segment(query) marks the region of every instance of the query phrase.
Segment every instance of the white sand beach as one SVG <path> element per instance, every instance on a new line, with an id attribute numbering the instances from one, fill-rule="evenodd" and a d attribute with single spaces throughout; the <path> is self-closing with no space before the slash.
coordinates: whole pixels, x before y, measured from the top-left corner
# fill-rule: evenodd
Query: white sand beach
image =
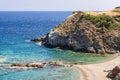
<path id="1" fill-rule="evenodd" d="M 94 64 L 80 65 L 74 65 L 73 68 L 79 71 L 81 79 L 79 80 L 111 80 L 107 78 L 106 77 L 106 76 L 108 72 L 105 72 L 111 70 L 115 67 L 115 66 L 120 64 L 120 56 L 119 56 L 114 59 L 110 61 L 102 63 Z"/>

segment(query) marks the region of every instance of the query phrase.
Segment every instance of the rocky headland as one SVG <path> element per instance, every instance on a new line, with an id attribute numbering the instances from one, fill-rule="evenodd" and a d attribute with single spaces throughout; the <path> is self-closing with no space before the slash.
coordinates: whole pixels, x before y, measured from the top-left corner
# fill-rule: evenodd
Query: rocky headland
<path id="1" fill-rule="evenodd" d="M 48 47 L 54 47 L 67 48 L 75 51 L 79 51 L 93 53 L 102 53 L 100 54 L 109 53 L 115 53 L 120 51 L 120 8 L 118 7 L 116 7 L 116 8 L 110 11 L 102 12 L 85 12 L 79 11 L 73 12 L 73 14 L 68 17 L 64 22 L 58 25 L 52 29 L 51 30 L 47 35 L 41 38 L 37 38 L 30 41 L 40 42 L 44 45 Z"/>
<path id="2" fill-rule="evenodd" d="M 118 53 L 117 56 L 115 59 L 111 60 L 112 61 L 96 64 L 87 64 L 82 65 L 76 64 L 72 65 L 73 68 L 79 71 L 81 78 L 81 80 L 110 80 L 108 79 L 115 80 L 120 80 L 120 65 L 117 64 L 120 64 L 120 56 L 119 56 L 118 55 L 120 55 L 120 16 L 120 7 L 116 7 L 115 9 L 109 11 L 101 12 L 87 12 L 77 11 L 72 13 L 65 21 L 60 24 L 56 26 L 48 33 L 44 37 L 38 38 L 32 40 L 30 41 L 39 42 L 48 47 L 53 47 L 66 48 L 70 49 L 74 51 L 80 51 L 84 52 L 93 53 L 103 54 L 107 53 L 109 54 Z"/>

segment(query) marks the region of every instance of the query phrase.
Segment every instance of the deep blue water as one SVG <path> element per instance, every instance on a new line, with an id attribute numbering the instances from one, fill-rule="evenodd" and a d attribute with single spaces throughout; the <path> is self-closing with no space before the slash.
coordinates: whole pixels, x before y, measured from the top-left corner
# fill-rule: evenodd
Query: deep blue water
<path id="1" fill-rule="evenodd" d="M 72 13 L 70 12 L 0 12 L 0 64 L 22 63 L 34 62 L 43 61 L 58 60 L 63 58 L 58 55 L 55 54 L 58 54 L 56 50 L 46 48 L 43 46 L 38 46 L 38 45 L 34 43 L 29 43 L 25 41 L 28 40 L 38 37 L 42 36 L 49 32 L 51 28 L 60 23 L 70 14 Z M 73 80 L 78 77 L 74 74 L 78 74 L 77 73 L 76 71 L 69 68 L 57 67 L 49 67 L 42 69 L 24 70 L 17 70 L 7 69 L 3 67 L 0 67 L 0 80 L 62 80 Z M 72 75 L 74 76 L 71 76 Z"/>
<path id="2" fill-rule="evenodd" d="M 70 12 L 0 12 L 0 55 L 1 57 L 5 57 L 7 58 L 7 62 L 6 60 L 5 63 L 9 63 L 18 62 L 22 60 L 25 62 L 27 61 L 28 62 L 33 60 L 34 61 L 43 61 L 48 59 L 52 59 L 54 56 L 54 54 L 52 54 L 56 51 L 43 47 L 45 46 L 38 46 L 34 43 L 28 43 L 24 40 L 28 40 L 45 35 L 46 34 L 50 31 L 51 28 L 60 23 L 70 14 L 72 13 Z"/>
<path id="3" fill-rule="evenodd" d="M 47 61 L 60 60 L 70 62 L 85 62 L 89 63 L 99 61 L 99 59 L 103 59 L 105 57 L 96 56 L 92 56 L 88 54 L 82 54 L 73 52 L 68 50 L 52 49 L 47 48 L 43 46 L 40 46 L 35 43 L 30 42 L 26 42 L 26 40 L 28 40 L 45 35 L 46 34 L 50 31 L 50 29 L 62 22 L 73 12 L 0 12 L 0 64 L 22 63 L 34 62 L 38 62 L 38 61 L 42 62 Z M 47 67 L 43 69 L 24 70 L 17 70 L 7 69 L 3 67 L 0 67 L 0 80 L 77 80 L 79 76 L 77 71 L 70 68 L 62 67 Z"/>

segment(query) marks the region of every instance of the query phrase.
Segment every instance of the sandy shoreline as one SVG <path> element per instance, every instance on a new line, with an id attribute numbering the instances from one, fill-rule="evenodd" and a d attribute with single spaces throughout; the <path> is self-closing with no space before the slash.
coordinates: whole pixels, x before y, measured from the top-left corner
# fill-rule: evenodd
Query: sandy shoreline
<path id="1" fill-rule="evenodd" d="M 80 80 L 109 80 L 111 79 L 107 79 L 106 76 L 108 72 L 104 72 L 112 69 L 115 67 L 115 66 L 120 64 L 120 56 L 119 56 L 114 59 L 110 61 L 102 63 L 94 64 L 80 65 L 74 65 L 73 68 L 77 70 L 80 74 Z"/>

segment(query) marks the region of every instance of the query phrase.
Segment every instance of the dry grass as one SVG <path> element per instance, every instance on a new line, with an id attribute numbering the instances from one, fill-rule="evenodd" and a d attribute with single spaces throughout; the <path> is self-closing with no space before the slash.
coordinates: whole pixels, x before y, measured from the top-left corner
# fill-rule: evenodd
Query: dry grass
<path id="1" fill-rule="evenodd" d="M 111 16 L 115 16 L 120 14 L 118 12 L 114 12 L 112 9 L 111 11 L 99 12 L 86 12 L 84 13 L 96 16 L 104 14 Z"/>

